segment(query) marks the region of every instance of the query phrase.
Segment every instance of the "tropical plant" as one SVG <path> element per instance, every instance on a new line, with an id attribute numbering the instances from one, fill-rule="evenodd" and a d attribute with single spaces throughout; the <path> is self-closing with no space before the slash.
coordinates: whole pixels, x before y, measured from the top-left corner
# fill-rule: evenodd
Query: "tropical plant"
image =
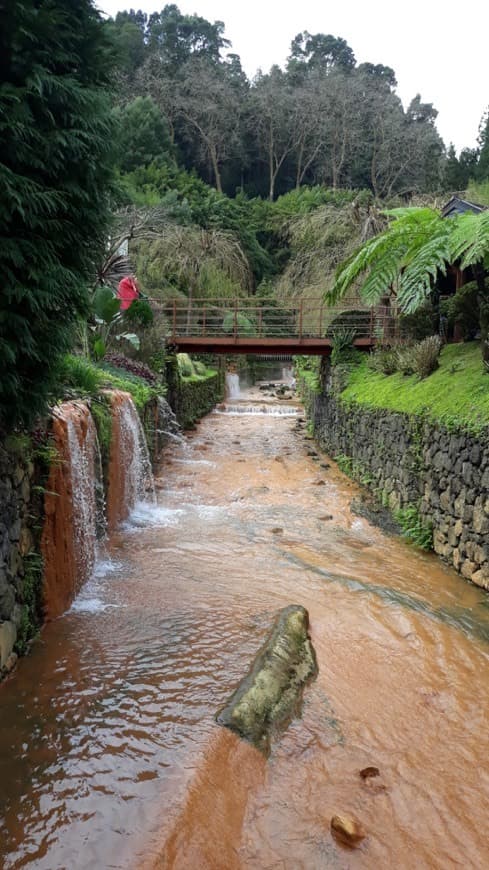
<path id="1" fill-rule="evenodd" d="M 486 285 L 484 260 L 489 254 L 489 211 L 478 213 L 469 212 L 455 217 L 444 219 L 433 209 L 412 207 L 389 210 L 385 213 L 392 219 L 387 229 L 361 245 L 337 270 L 335 284 L 326 297 L 330 303 L 336 303 L 354 288 L 358 288 L 361 297 L 367 304 L 374 305 L 394 292 L 401 310 L 409 313 L 415 311 L 428 300 L 438 275 L 445 274 L 450 264 L 459 263 L 462 270 L 472 267 L 477 282 L 481 314 L 480 321 L 483 358 L 489 360 L 489 293 Z"/>
<path id="2" fill-rule="evenodd" d="M 124 324 L 124 318 L 120 310 L 120 301 L 115 295 L 111 288 L 107 286 L 102 286 L 96 289 L 93 299 L 93 314 L 94 324 L 90 326 L 94 336 L 92 347 L 93 354 L 98 361 L 105 356 L 111 341 L 126 341 L 134 347 L 138 348 L 140 343 L 137 334 L 132 332 L 119 331 Z"/>

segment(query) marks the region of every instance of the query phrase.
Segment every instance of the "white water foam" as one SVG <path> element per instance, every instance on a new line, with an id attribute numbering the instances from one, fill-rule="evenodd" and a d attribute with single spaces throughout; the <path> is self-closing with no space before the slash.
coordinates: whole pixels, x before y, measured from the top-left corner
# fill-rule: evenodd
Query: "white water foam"
<path id="1" fill-rule="evenodd" d="M 162 527 L 178 525 L 182 516 L 184 515 L 185 510 L 181 508 L 174 509 L 144 501 L 137 502 L 128 519 L 121 526 L 124 530 L 129 531 L 139 530 L 146 527 Z"/>
<path id="2" fill-rule="evenodd" d="M 297 407 L 288 405 L 262 404 L 244 405 L 226 405 L 221 408 L 216 408 L 213 413 L 218 414 L 224 414 L 236 416 L 241 415 L 261 415 L 259 414 L 274 416 L 297 416 L 301 410 Z"/>
<path id="3" fill-rule="evenodd" d="M 102 613 L 110 609 L 116 609 L 127 606 L 105 601 L 103 598 L 104 588 L 104 582 L 109 575 L 119 572 L 124 568 L 123 564 L 107 558 L 101 558 L 96 563 L 91 577 L 85 584 L 73 602 L 67 613 L 84 613 L 93 614 Z"/>

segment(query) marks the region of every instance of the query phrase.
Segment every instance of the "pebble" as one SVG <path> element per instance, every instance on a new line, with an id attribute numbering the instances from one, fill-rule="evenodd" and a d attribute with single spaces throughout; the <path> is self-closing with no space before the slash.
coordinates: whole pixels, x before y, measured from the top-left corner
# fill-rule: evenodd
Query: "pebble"
<path id="1" fill-rule="evenodd" d="M 366 836 L 366 832 L 361 823 L 356 817 L 342 814 L 333 816 L 331 820 L 331 831 L 334 837 L 343 844 L 353 848 L 357 847 Z"/>

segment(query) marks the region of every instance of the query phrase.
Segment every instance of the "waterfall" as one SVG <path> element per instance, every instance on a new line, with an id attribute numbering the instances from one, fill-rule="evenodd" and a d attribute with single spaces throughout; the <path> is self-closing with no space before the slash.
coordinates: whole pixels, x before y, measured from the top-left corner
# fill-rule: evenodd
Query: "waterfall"
<path id="1" fill-rule="evenodd" d="M 227 372 L 226 375 L 226 399 L 239 399 L 241 394 L 240 393 L 240 389 L 239 376 L 237 373 Z"/>
<path id="2" fill-rule="evenodd" d="M 107 393 L 110 399 L 112 412 L 112 435 L 109 465 L 109 480 L 107 502 L 108 527 L 112 529 L 121 521 L 127 518 L 138 502 L 145 501 L 156 504 L 156 498 L 150 457 L 144 431 L 138 414 L 130 394 L 120 391 L 111 391 Z"/>
<path id="3" fill-rule="evenodd" d="M 162 397 L 157 397 L 157 434 L 162 437 L 161 444 L 165 444 L 170 440 L 174 441 L 181 444 L 186 444 L 185 439 L 181 433 L 181 428 L 178 422 L 175 414 L 166 400 Z"/>
<path id="4" fill-rule="evenodd" d="M 53 414 L 53 425 L 52 434 L 58 456 L 51 466 L 45 494 L 45 519 L 41 544 L 44 563 L 43 595 L 46 618 L 51 619 L 61 614 L 71 603 L 83 584 L 92 573 L 95 563 L 98 530 L 104 530 L 103 502 L 100 495 L 101 459 L 96 429 L 88 407 L 84 403 L 66 402 L 56 408 Z"/>
<path id="5" fill-rule="evenodd" d="M 220 406 L 215 409 L 214 413 L 218 414 L 241 415 L 257 415 L 286 416 L 295 416 L 299 415 L 300 407 L 288 405 L 266 404 L 260 404 L 256 403 L 251 405 L 232 405 L 228 404 Z"/>

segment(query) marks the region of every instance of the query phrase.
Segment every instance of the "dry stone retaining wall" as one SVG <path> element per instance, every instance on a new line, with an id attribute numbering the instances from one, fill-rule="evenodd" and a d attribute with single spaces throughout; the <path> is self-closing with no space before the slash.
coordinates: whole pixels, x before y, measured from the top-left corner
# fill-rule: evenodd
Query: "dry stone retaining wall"
<path id="1" fill-rule="evenodd" d="M 24 617 L 25 595 L 24 585 L 25 569 L 25 558 L 32 550 L 34 539 L 31 529 L 32 518 L 30 510 L 32 488 L 35 472 L 33 463 L 19 452 L 0 445 L 0 678 L 14 666 L 16 659 L 14 650 Z"/>
<path id="2" fill-rule="evenodd" d="M 315 436 L 322 447 L 333 457 L 341 455 L 349 458 L 359 477 L 372 488 L 393 511 L 415 504 L 423 521 L 433 525 L 433 550 L 465 577 L 489 590 L 489 433 L 478 436 L 462 431 L 450 431 L 445 427 L 424 419 L 382 409 L 372 409 L 360 404 L 344 404 L 332 391 L 331 378 L 327 376 L 321 393 L 307 393 L 305 400 L 314 424 Z"/>

